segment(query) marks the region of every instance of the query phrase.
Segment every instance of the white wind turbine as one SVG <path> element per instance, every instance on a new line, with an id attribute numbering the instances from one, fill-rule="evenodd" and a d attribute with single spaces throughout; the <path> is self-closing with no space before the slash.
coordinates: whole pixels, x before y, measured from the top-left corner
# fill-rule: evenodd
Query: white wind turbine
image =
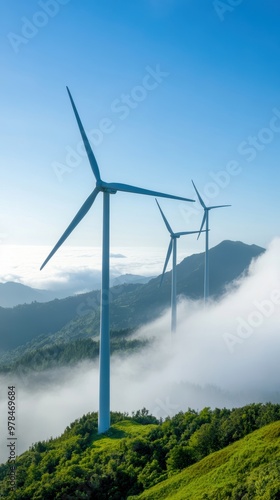
<path id="1" fill-rule="evenodd" d="M 206 224 L 205 247 L 205 257 L 204 278 L 204 302 L 207 303 L 209 296 L 209 211 L 213 209 L 227 207 L 232 206 L 230 205 L 211 206 L 207 207 L 201 197 L 193 181 L 192 182 L 200 203 L 204 210 L 204 213 L 199 233 L 198 238 L 199 238 L 201 232 L 205 224 Z"/>
<path id="2" fill-rule="evenodd" d="M 99 192 L 103 192 L 103 222 L 102 267 L 101 304 L 100 324 L 99 391 L 98 433 L 104 433 L 109 429 L 110 425 L 110 338 L 109 315 L 109 242 L 110 212 L 109 208 L 110 194 L 114 194 L 118 191 L 122 191 L 130 193 L 156 196 L 187 201 L 195 201 L 189 199 L 167 194 L 157 192 L 129 185 L 118 183 L 106 183 L 101 178 L 98 165 L 69 90 L 67 86 L 67 90 L 83 141 L 90 165 L 96 180 L 96 186 L 84 203 L 70 224 L 44 262 L 40 269 L 44 267 L 50 259 L 84 217 L 92 206 Z"/>
<path id="3" fill-rule="evenodd" d="M 163 220 L 170 235 L 170 242 L 168 248 L 165 262 L 161 278 L 160 287 L 162 284 L 163 278 L 172 252 L 173 256 L 172 263 L 172 270 L 171 293 L 171 333 L 176 332 L 177 320 L 177 267 L 176 269 L 177 261 L 177 239 L 184 235 L 195 234 L 199 233 L 199 231 L 194 231 L 180 232 L 174 233 L 163 212 L 157 200 L 156 201 L 159 209 L 162 216 Z"/>

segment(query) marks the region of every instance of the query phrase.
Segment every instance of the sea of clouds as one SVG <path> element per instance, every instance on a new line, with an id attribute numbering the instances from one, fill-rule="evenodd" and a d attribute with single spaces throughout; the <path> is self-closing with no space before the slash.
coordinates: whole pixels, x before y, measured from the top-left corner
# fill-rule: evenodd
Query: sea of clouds
<path id="1" fill-rule="evenodd" d="M 101 276 L 101 261 L 102 253 L 100 247 L 77 247 L 65 246 L 61 249 L 57 253 L 41 272 L 40 267 L 52 248 L 45 246 L 21 246 L 1 245 L 0 250 L 0 283 L 11 281 L 27 285 L 34 288 L 57 291 L 69 290 L 73 293 L 86 292 L 100 286 Z M 110 269 L 111 279 L 126 274 L 132 274 L 150 277 L 159 275 L 162 271 L 167 247 L 163 248 L 143 247 L 139 248 L 129 247 L 112 247 L 110 255 Z M 181 247 L 178 253 L 178 262 L 188 255 Z"/>
<path id="2" fill-rule="evenodd" d="M 191 408 L 200 409 L 205 406 L 218 407 L 232 407 L 254 402 L 280 402 L 280 366 L 279 362 L 280 342 L 280 239 L 275 239 L 264 254 L 251 264 L 248 276 L 241 278 L 227 290 L 226 294 L 219 300 L 211 303 L 206 307 L 199 301 L 180 300 L 178 311 L 178 330 L 172 338 L 170 331 L 170 309 L 159 318 L 134 334 L 141 338 L 154 338 L 153 343 L 142 352 L 125 358 L 113 355 L 111 366 L 111 410 L 116 411 L 134 411 L 145 407 L 158 417 L 165 417 Z M 62 369 L 41 375 L 34 374 L 29 378 L 1 377 L 0 412 L 3 417 L 7 412 L 7 387 L 10 383 L 16 386 L 17 398 L 17 432 L 18 454 L 37 441 L 60 435 L 70 422 L 88 412 L 98 410 L 98 363 L 85 362 L 72 369 Z M 1 462 L 8 458 L 5 419 L 1 419 Z M 126 260 L 116 257 L 120 263 Z"/>

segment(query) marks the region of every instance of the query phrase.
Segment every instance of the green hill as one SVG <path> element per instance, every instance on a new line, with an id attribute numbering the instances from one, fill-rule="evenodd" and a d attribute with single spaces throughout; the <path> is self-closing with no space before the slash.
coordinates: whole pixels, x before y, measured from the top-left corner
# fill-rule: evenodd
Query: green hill
<path id="1" fill-rule="evenodd" d="M 9 500 L 62 500 L 88 498 L 97 500 L 156 499 L 224 500 L 280 499 L 280 405 L 267 404 L 250 404 L 242 408 L 212 410 L 205 408 L 199 412 L 189 410 L 160 422 L 145 409 L 138 411 L 130 417 L 126 414 L 112 413 L 112 426 L 105 435 L 97 435 L 97 413 L 91 413 L 72 423 L 59 438 L 37 443 L 16 459 L 16 491 L 10 491 L 10 463 L 0 465 L 0 496 Z"/>
<path id="2" fill-rule="evenodd" d="M 189 467 L 179 474 L 151 488 L 140 495 L 130 497 L 130 499 L 139 500 L 225 500 L 229 499 L 236 500 L 272 500 L 280 499 L 280 422 L 276 422 L 250 434 L 241 440 L 220 451 L 213 453 L 199 462 Z"/>

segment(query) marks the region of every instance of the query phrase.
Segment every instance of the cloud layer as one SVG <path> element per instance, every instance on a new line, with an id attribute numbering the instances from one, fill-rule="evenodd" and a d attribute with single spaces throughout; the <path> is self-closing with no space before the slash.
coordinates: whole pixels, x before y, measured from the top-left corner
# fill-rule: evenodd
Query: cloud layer
<path id="1" fill-rule="evenodd" d="M 101 257 L 102 253 L 100 247 L 74 247 L 66 246 L 60 249 L 44 269 L 40 271 L 40 266 L 52 248 L 44 246 L 3 246 L 1 248 L 0 271 L 0 282 L 15 281 L 36 288 L 50 290 L 88 291 L 94 289 L 100 281 L 101 263 Z M 145 276 L 152 276 L 159 275 L 162 271 L 166 249 L 156 248 L 112 247 L 111 251 L 110 264 L 112 278 L 125 274 L 135 274 Z M 178 262 L 188 255 L 182 246 L 178 254 Z"/>

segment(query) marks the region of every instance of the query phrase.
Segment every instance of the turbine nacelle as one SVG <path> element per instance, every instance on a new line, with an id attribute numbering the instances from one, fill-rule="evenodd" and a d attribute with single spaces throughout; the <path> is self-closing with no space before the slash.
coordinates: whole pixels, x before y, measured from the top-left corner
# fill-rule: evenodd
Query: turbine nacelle
<path id="1" fill-rule="evenodd" d="M 116 194 L 117 192 L 117 190 L 110 187 L 110 184 L 108 184 L 102 181 L 98 181 L 96 184 L 97 189 L 101 192 L 105 192 L 111 194 Z"/>

